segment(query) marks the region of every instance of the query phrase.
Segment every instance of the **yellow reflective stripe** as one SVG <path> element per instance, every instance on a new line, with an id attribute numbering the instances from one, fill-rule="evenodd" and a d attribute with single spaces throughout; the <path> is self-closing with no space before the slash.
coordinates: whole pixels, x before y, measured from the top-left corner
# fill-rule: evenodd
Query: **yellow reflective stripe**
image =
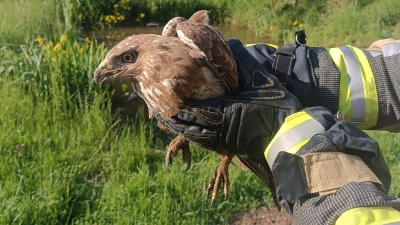
<path id="1" fill-rule="evenodd" d="M 396 224 L 400 223 L 400 212 L 391 207 L 360 207 L 349 210 L 345 212 L 336 220 L 335 225 L 348 225 L 352 224 L 363 225 L 374 225 L 391 224 L 395 223 Z"/>
<path id="2" fill-rule="evenodd" d="M 350 90 L 348 76 L 343 52 L 338 48 L 329 48 L 331 49 L 327 49 L 327 50 L 331 57 L 334 62 L 339 69 L 340 75 L 340 83 L 339 104 L 339 109 L 342 114 L 347 121 L 351 121 L 352 119 L 351 113 L 352 111 L 351 105 Z"/>
<path id="3" fill-rule="evenodd" d="M 279 152 L 284 151 L 288 152 L 292 154 L 296 154 L 300 149 L 303 146 L 308 142 L 310 138 L 317 134 L 325 132 L 325 128 L 316 120 L 304 111 L 302 111 L 291 115 L 286 118 L 283 124 L 264 152 L 265 157 L 270 166 L 272 166 Z"/>
<path id="4" fill-rule="evenodd" d="M 371 67 L 366 56 L 362 50 L 351 46 L 341 46 L 343 47 L 327 49 L 332 59 L 340 71 L 340 82 L 339 105 L 339 109 L 346 120 L 352 123 L 361 129 L 367 129 L 376 125 L 378 118 L 378 113 L 379 107 L 378 102 L 378 98 L 375 81 Z"/>
<path id="5" fill-rule="evenodd" d="M 278 48 L 278 46 L 274 44 L 262 43 L 255 43 L 251 44 L 246 44 L 243 46 L 248 47 L 259 44 L 265 44 L 276 49 Z"/>
<path id="6" fill-rule="evenodd" d="M 378 118 L 378 111 L 379 107 L 378 102 L 378 97 L 375 82 L 374 76 L 370 65 L 366 56 L 362 50 L 354 47 L 349 46 L 355 54 L 358 60 L 362 73 L 362 80 L 364 89 L 365 105 L 366 116 L 362 126 L 359 126 L 360 129 L 367 129 L 376 125 Z"/>
<path id="7" fill-rule="evenodd" d="M 287 152 L 292 154 L 296 154 L 300 149 L 302 147 L 312 138 L 308 138 L 306 139 L 303 141 L 302 141 L 286 151 Z"/>

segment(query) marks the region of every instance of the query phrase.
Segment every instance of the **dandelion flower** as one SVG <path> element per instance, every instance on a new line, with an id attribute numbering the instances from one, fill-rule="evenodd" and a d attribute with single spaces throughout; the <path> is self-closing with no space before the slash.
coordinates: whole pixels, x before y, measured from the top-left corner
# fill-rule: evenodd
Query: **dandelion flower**
<path id="1" fill-rule="evenodd" d="M 53 47 L 53 51 L 56 51 L 61 49 L 61 46 L 59 42 L 57 42 L 57 44 Z"/>
<path id="2" fill-rule="evenodd" d="M 40 44 L 44 43 L 43 42 L 43 37 L 42 39 L 39 35 L 34 41 Z"/>
<path id="3" fill-rule="evenodd" d="M 67 35 L 64 34 L 60 36 L 60 42 L 63 43 L 67 41 Z"/>
<path id="4" fill-rule="evenodd" d="M 85 41 L 86 43 L 90 43 L 90 39 L 87 37 L 86 36 Z"/>
<path id="5" fill-rule="evenodd" d="M 145 14 L 144 13 L 140 13 L 140 17 L 143 18 L 145 17 Z"/>
<path id="6" fill-rule="evenodd" d="M 297 26 L 299 22 L 297 19 L 293 22 L 293 26 Z"/>

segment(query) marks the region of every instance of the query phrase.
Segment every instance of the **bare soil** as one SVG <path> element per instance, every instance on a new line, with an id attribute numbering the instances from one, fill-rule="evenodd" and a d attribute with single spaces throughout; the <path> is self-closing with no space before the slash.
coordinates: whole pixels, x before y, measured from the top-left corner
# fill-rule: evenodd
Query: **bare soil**
<path id="1" fill-rule="evenodd" d="M 293 225 L 294 223 L 292 216 L 288 214 L 284 209 L 280 213 L 277 208 L 274 207 L 270 208 L 265 207 L 261 207 L 255 211 L 251 213 L 251 212 L 242 213 L 235 215 L 229 224 L 232 225 L 264 225 L 268 224 L 279 225 Z"/>

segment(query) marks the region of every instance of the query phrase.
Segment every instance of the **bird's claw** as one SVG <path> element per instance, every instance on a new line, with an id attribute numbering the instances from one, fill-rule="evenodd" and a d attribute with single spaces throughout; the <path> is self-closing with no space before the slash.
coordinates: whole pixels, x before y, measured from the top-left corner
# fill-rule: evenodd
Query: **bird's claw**
<path id="1" fill-rule="evenodd" d="M 185 172 L 189 170 L 191 166 L 191 154 L 189 146 L 189 142 L 182 138 L 182 137 L 179 136 L 172 140 L 167 150 L 165 161 L 165 163 L 167 170 L 172 164 L 173 158 L 178 154 L 179 150 L 183 149 L 182 150 L 182 159 L 186 164 L 186 168 L 181 172 Z"/>
<path id="2" fill-rule="evenodd" d="M 219 189 L 222 184 L 223 186 L 223 191 L 225 199 L 227 198 L 228 193 L 230 184 L 229 177 L 229 170 L 228 172 L 229 165 L 232 159 L 233 155 L 226 155 L 222 160 L 215 170 L 213 177 L 210 180 L 208 184 L 207 191 L 207 197 L 211 196 L 211 204 L 212 206 L 215 202 L 217 198 Z"/>

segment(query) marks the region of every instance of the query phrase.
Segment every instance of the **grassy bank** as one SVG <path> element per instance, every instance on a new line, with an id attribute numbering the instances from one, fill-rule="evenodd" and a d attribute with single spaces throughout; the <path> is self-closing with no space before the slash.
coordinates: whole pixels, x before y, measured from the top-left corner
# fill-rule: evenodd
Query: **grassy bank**
<path id="1" fill-rule="evenodd" d="M 389 37 L 400 38 L 400 25 L 399 21 L 400 9 L 400 2 L 396 0 L 335 0 L 331 1 L 327 0 L 315 1 L 309 0 L 287 1 L 278 1 L 274 0 L 268 1 L 249 0 L 245 1 L 234 1 L 229 4 L 230 14 L 233 22 L 248 27 L 258 35 L 265 35 L 270 37 L 274 41 L 278 43 L 293 43 L 293 33 L 296 29 L 305 28 L 310 40 L 310 45 L 319 45 L 332 47 L 349 44 L 361 47 L 367 47 L 375 40 Z"/>
<path id="2" fill-rule="evenodd" d="M 180 173 L 184 166 L 178 156 L 174 162 L 174 166 L 168 172 L 164 167 L 164 143 L 154 137 L 153 125 L 139 120 L 126 121 L 111 113 L 109 91 L 94 86 L 91 81 L 94 70 L 107 51 L 106 47 L 88 39 L 77 42 L 73 37 L 72 27 L 82 25 L 71 17 L 80 15 L 70 12 L 85 1 L 73 1 L 31 0 L 20 1 L 0 0 L 1 19 L 0 58 L 0 224 L 226 224 L 229 218 L 236 212 L 255 209 L 261 204 L 272 204 L 271 195 L 261 182 L 251 173 L 232 166 L 230 170 L 231 184 L 230 196 L 225 201 L 221 196 L 215 207 L 211 207 L 204 193 L 204 189 L 219 160 L 215 155 L 193 146 L 193 166 L 187 173 Z M 236 5 L 224 7 L 216 5 L 214 17 L 230 17 L 232 22 L 244 25 L 258 31 L 259 35 L 269 34 L 269 20 L 263 17 L 261 1 L 253 1 L 234 1 L 235 5 L 245 2 L 251 6 Z M 400 156 L 399 135 L 385 132 L 367 132 L 379 141 L 392 173 L 393 181 L 390 195 L 397 195 L 400 191 L 400 164 L 396 161 Z M 374 7 L 379 18 L 384 18 L 384 7 L 388 7 L 389 15 L 396 15 L 397 1 L 388 0 L 388 5 L 376 5 L 375 1 L 359 8 L 368 12 Z M 155 1 L 150 1 L 166 11 L 176 4 L 188 4 L 186 13 L 190 14 L 191 7 L 200 2 L 213 4 L 218 1 Z M 320 43 L 331 41 L 329 36 L 323 36 L 324 32 L 334 32 L 330 27 L 319 30 L 306 28 L 310 37 L 321 36 Z M 366 39 L 396 31 L 397 24 L 389 19 L 384 28 L 372 35 L 365 35 Z M 330 18 L 342 19 L 344 25 L 358 14 L 349 8 L 346 14 L 329 13 Z M 138 8 L 139 18 L 142 11 L 147 19 L 157 7 L 146 12 Z M 339 25 L 331 25 L 337 27 L 344 40 L 347 30 Z M 296 26 L 308 26 L 305 19 L 299 18 Z M 358 25 L 354 25 L 354 35 L 369 29 L 358 30 Z M 370 20 L 365 20 L 366 27 L 375 26 Z M 292 17 L 287 30 L 294 30 Z M 358 18 L 368 18 L 367 14 L 361 13 Z M 256 24 L 265 24 L 252 27 L 250 21 Z M 339 37 L 330 37 L 340 43 Z M 279 5 L 274 5 L 278 15 Z M 271 7 L 267 1 L 265 8 Z M 91 13 L 89 8 L 85 13 Z M 181 14 L 183 10 L 174 13 Z"/>

